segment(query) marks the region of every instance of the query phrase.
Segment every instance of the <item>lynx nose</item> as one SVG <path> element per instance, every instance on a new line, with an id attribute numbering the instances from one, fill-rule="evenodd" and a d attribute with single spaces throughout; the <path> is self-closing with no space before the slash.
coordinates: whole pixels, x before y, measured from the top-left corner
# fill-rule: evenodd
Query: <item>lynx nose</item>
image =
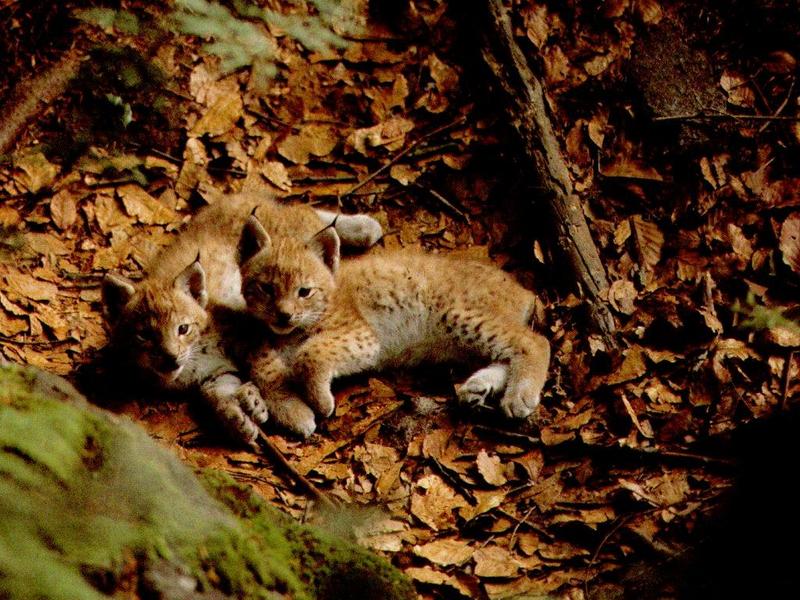
<path id="1" fill-rule="evenodd" d="M 164 373 L 168 373 L 176 370 L 180 366 L 177 357 L 171 354 L 165 353 L 160 356 L 158 361 L 156 367 L 160 372 Z"/>
<path id="2" fill-rule="evenodd" d="M 285 327 L 289 325 L 293 314 L 283 311 L 278 310 L 275 314 L 275 324 L 281 327 Z"/>

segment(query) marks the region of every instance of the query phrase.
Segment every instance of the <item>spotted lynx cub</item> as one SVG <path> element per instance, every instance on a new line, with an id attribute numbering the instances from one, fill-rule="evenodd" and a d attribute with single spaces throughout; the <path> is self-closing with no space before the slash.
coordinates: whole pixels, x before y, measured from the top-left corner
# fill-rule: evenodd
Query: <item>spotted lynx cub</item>
<path id="1" fill-rule="evenodd" d="M 249 215 L 254 213 L 277 241 L 297 234 L 305 240 L 334 220 L 334 214 L 301 206 L 282 206 L 267 198 L 252 194 L 228 196 L 200 211 L 170 245 L 156 256 L 142 281 L 135 283 L 117 274 L 107 274 L 102 287 L 106 317 L 112 327 L 112 339 L 116 346 L 124 349 L 133 363 L 145 374 L 167 389 L 198 389 L 231 433 L 248 443 L 255 439 L 259 424 L 266 420 L 268 412 L 256 386 L 243 382 L 231 358 L 232 341 L 226 331 L 236 319 L 231 317 L 245 308 L 238 264 L 242 227 Z M 371 246 L 382 234 L 380 224 L 366 215 L 338 216 L 335 229 L 350 246 L 365 248 Z"/>
<path id="2" fill-rule="evenodd" d="M 546 379 L 550 352 L 548 340 L 530 330 L 527 325 L 534 306 L 534 296 L 501 270 L 486 264 L 415 252 L 389 252 L 356 258 L 339 264 L 339 239 L 333 227 L 322 231 L 305 243 L 300 237 L 276 239 L 254 217 L 250 217 L 241 234 L 251 252 L 242 254 L 242 287 L 248 310 L 284 339 L 284 344 L 263 349 L 253 362 L 251 376 L 269 403 L 276 421 L 306 436 L 315 429 L 314 415 L 287 392 L 286 382 L 294 381 L 304 388 L 306 401 L 320 415 L 329 416 L 335 408 L 330 382 L 336 377 L 393 366 L 411 366 L 426 362 L 459 361 L 478 358 L 490 364 L 471 375 L 458 392 L 462 402 L 482 402 L 491 396 L 502 394 L 499 405 L 509 417 L 525 418 L 536 409 Z M 289 400 L 288 407 L 274 406 Z"/>

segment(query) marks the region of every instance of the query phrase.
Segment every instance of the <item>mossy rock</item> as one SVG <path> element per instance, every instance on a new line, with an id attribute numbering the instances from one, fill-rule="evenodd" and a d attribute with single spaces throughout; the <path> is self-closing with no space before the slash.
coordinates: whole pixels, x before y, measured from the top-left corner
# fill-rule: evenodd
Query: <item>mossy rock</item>
<path id="1" fill-rule="evenodd" d="M 68 383 L 44 372 L 12 366 L 0 367 L 0 598 L 84 600 L 106 598 L 121 592 L 138 596 L 169 598 L 271 598 L 316 599 L 352 598 L 391 600 L 415 597 L 410 583 L 386 561 L 357 546 L 297 524 L 221 472 L 205 472 L 199 477 L 133 423 L 89 405 Z"/>

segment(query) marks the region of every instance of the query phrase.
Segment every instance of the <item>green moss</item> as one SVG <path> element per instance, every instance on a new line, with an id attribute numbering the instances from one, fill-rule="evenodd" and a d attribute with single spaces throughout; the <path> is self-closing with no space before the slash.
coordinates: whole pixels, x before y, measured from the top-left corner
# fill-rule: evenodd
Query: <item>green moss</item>
<path id="1" fill-rule="evenodd" d="M 409 585 L 388 563 L 363 550 L 297 525 L 223 474 L 208 471 L 201 481 L 174 456 L 156 444 L 135 424 L 91 407 L 63 382 L 36 371 L 0 366 L 0 597 L 86 599 L 105 598 L 83 574 L 92 573 L 114 585 L 121 575 L 126 555 L 146 560 L 163 558 L 192 573 L 201 589 L 215 588 L 239 598 L 270 598 L 270 590 L 285 593 L 296 600 L 345 597 L 394 599 L 412 597 Z"/>
<path id="2" fill-rule="evenodd" d="M 222 501 L 236 514 L 246 519 L 246 527 L 257 534 L 257 539 L 268 541 L 270 547 L 280 558 L 281 564 L 290 566 L 294 572 L 298 573 L 313 598 L 333 600 L 343 598 L 355 600 L 398 600 L 415 597 L 413 588 L 407 579 L 382 558 L 356 545 L 334 538 L 323 532 L 298 525 L 270 506 L 260 498 L 225 474 L 213 471 L 204 472 L 203 479 L 214 495 Z"/>

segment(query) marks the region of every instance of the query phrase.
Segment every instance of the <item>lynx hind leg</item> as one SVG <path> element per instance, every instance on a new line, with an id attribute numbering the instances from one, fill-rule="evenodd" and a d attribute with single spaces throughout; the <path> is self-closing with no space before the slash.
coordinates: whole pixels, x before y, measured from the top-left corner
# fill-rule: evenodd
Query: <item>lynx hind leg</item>
<path id="1" fill-rule="evenodd" d="M 500 363 L 495 363 L 473 373 L 459 388 L 457 394 L 459 401 L 463 404 L 474 406 L 486 406 L 487 401 L 500 395 L 506 389 L 508 373 L 508 365 Z"/>
<path id="2" fill-rule="evenodd" d="M 345 215 L 322 210 L 316 210 L 318 215 L 327 226 L 335 221 L 335 229 L 343 245 L 355 248 L 368 248 L 374 245 L 383 235 L 383 231 L 379 222 L 372 217 L 363 214 Z"/>
<path id="3" fill-rule="evenodd" d="M 542 390 L 546 381 L 550 357 L 550 346 L 548 341 L 542 336 L 528 330 L 522 330 L 517 336 L 517 343 L 513 344 L 511 358 L 508 371 L 508 381 L 505 393 L 500 401 L 500 406 L 507 417 L 522 419 L 527 417 L 535 411 L 539 404 Z"/>
<path id="4" fill-rule="evenodd" d="M 294 361 L 295 380 L 305 387 L 309 404 L 323 416 L 331 416 L 336 404 L 330 387 L 334 378 L 363 372 L 377 366 L 381 349 L 379 341 L 367 324 L 350 321 L 347 325 L 322 332 L 306 341 L 296 354 Z"/>

